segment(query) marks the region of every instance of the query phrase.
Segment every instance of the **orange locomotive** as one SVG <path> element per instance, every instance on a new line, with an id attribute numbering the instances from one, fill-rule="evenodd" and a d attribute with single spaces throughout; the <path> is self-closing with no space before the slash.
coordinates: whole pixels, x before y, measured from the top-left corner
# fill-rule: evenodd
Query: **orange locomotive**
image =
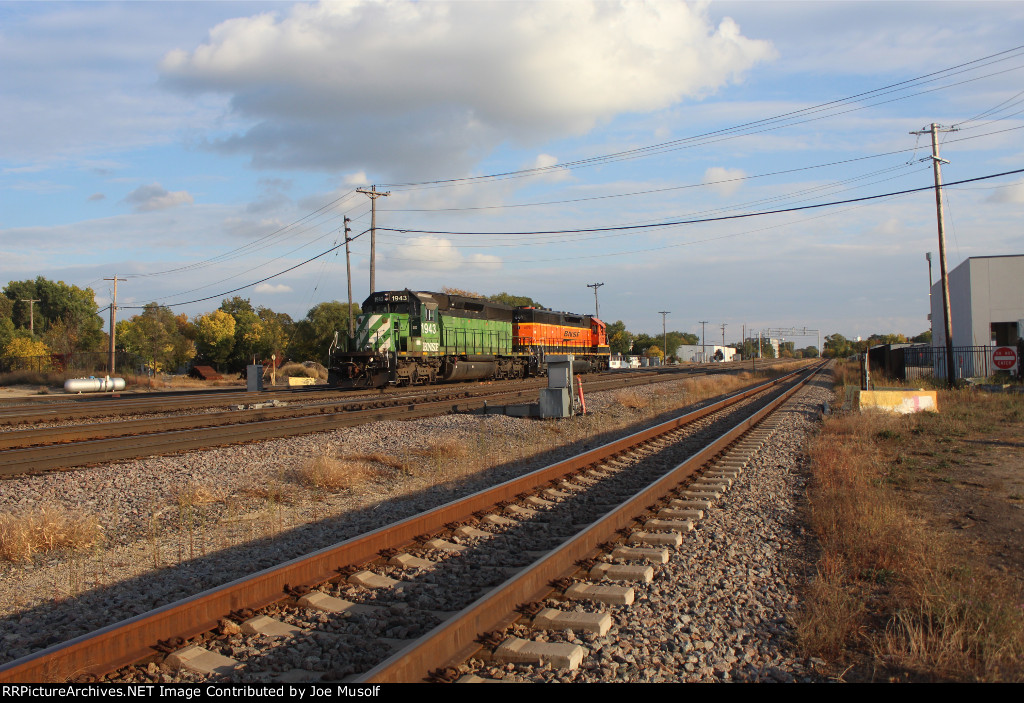
<path id="1" fill-rule="evenodd" d="M 535 308 L 524 307 L 516 309 L 513 318 L 513 348 L 520 352 L 529 350 L 541 358 L 549 354 L 575 354 L 574 372 L 607 370 L 610 356 L 605 323 L 595 317 Z"/>

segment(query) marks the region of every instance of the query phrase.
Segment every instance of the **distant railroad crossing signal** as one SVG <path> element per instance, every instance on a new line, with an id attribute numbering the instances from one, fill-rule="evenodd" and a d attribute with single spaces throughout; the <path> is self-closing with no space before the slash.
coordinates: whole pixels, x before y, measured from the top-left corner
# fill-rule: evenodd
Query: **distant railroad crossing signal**
<path id="1" fill-rule="evenodd" d="M 992 361 L 993 365 L 997 370 L 1004 371 L 1012 371 L 1018 362 L 1017 354 L 1014 348 L 1006 346 L 994 348 L 992 355 Z"/>

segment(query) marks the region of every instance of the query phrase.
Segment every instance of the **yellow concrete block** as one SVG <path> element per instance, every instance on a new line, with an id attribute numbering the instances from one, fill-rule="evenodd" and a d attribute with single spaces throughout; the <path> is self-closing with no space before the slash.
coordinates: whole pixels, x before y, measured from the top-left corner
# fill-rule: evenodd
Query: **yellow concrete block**
<path id="1" fill-rule="evenodd" d="M 891 390 L 873 391 L 862 391 L 859 396 L 859 405 L 862 411 L 868 408 L 874 408 L 904 414 L 923 411 L 938 412 L 937 401 L 937 391 L 916 390 L 896 391 Z"/>
<path id="2" fill-rule="evenodd" d="M 288 377 L 288 386 L 297 386 L 316 385 L 316 379 L 308 377 Z"/>

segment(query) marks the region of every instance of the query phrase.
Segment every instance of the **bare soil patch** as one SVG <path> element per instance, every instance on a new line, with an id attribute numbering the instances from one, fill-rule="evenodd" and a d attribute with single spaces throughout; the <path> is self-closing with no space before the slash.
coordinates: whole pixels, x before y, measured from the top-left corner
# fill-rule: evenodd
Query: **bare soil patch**
<path id="1" fill-rule="evenodd" d="M 945 531 L 965 551 L 984 557 L 990 566 L 1012 578 L 1024 588 L 1024 422 L 1020 416 L 1020 403 L 1015 414 L 1012 399 L 1001 403 L 999 398 L 980 397 L 971 402 L 976 410 L 970 432 L 960 436 L 923 438 L 916 448 L 913 441 L 905 454 L 920 465 L 916 480 L 908 482 L 905 489 L 910 496 L 928 506 L 929 523 L 936 529 Z"/>

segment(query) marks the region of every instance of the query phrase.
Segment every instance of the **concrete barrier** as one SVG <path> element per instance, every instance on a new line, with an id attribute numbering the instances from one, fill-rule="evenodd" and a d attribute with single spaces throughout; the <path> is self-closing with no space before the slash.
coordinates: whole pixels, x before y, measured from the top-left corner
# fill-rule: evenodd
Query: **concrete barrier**
<path id="1" fill-rule="evenodd" d="M 904 414 L 923 411 L 938 412 L 937 399 L 937 391 L 915 390 L 887 390 L 865 391 L 861 390 L 859 396 L 859 406 L 862 411 L 869 408 L 879 409 Z"/>

